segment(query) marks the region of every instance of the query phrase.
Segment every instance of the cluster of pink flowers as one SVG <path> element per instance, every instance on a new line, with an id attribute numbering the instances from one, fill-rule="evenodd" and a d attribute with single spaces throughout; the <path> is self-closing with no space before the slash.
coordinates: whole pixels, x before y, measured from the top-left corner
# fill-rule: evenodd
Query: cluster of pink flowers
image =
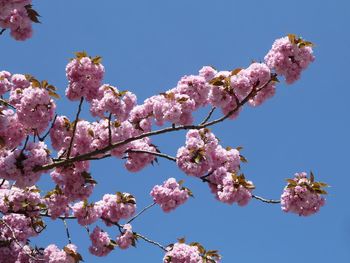
<path id="1" fill-rule="evenodd" d="M 164 255 L 163 262 L 166 263 L 202 263 L 203 259 L 201 255 L 197 246 L 191 246 L 184 243 L 175 243 L 168 252 Z"/>
<path id="2" fill-rule="evenodd" d="M 84 163 L 80 163 L 80 168 L 78 162 L 77 164 L 67 167 L 60 167 L 55 169 L 50 175 L 54 182 L 58 185 L 62 192 L 68 199 L 70 201 L 80 200 L 84 200 L 88 198 L 91 194 L 93 190 L 95 183 L 92 179 L 90 175 L 87 171 L 87 167 L 84 167 Z"/>
<path id="3" fill-rule="evenodd" d="M 325 204 L 325 199 L 321 195 L 327 193 L 321 188 L 327 186 L 326 184 L 319 182 L 315 182 L 312 174 L 310 180 L 307 176 L 307 173 L 303 172 L 301 173 L 296 173 L 294 178 L 288 180 L 288 184 L 285 188 L 283 193 L 281 199 L 282 210 L 286 212 L 290 212 L 298 214 L 301 216 L 308 216 L 318 212 L 320 208 Z"/>
<path id="4" fill-rule="evenodd" d="M 9 0 L 0 0 L 0 28 L 7 29 L 11 30 L 11 35 L 14 39 L 23 41 L 31 37 L 33 32 L 32 31 L 32 22 L 39 23 L 38 18 L 39 14 L 32 8 L 31 4 L 32 0 L 15 0 L 17 1 Z"/>
<path id="5" fill-rule="evenodd" d="M 310 63 L 314 61 L 312 46 L 312 42 L 305 41 L 300 38 L 298 38 L 294 35 L 289 35 L 288 37 L 284 37 L 276 40 L 273 45 L 272 48 L 265 57 L 265 61 L 268 66 L 275 71 L 278 75 L 283 75 L 286 79 L 287 84 L 291 84 L 300 78 L 301 72 L 307 68 Z"/>
<path id="6" fill-rule="evenodd" d="M 92 100 L 91 105 L 90 111 L 93 116 L 97 116 L 101 118 L 105 118 L 105 112 L 112 113 L 119 120 L 117 121 L 122 121 L 126 120 L 129 116 L 130 111 L 135 107 L 137 98 L 136 98 L 135 94 L 127 91 L 121 92 L 116 88 L 112 86 L 104 84 L 100 87 L 98 91 L 98 96 Z"/>
<path id="7" fill-rule="evenodd" d="M 38 181 L 40 177 L 44 172 L 40 171 L 35 172 L 34 169 L 36 166 L 40 166 L 51 163 L 51 161 L 47 147 L 44 142 L 35 143 L 29 142 L 24 150 L 20 149 L 17 149 L 13 151 L 8 150 L 0 151 L 0 171 L 1 177 L 8 180 L 12 180 L 16 181 L 16 186 L 21 187 L 32 186 Z"/>
<path id="8" fill-rule="evenodd" d="M 154 202 L 157 203 L 161 207 L 164 212 L 170 212 L 170 211 L 175 209 L 182 204 L 186 202 L 190 195 L 191 194 L 187 188 L 181 187 L 181 185 L 177 182 L 175 178 L 169 178 L 169 179 L 165 181 L 162 185 L 157 185 L 151 190 L 150 194 L 153 198 Z"/>
<path id="9" fill-rule="evenodd" d="M 202 177 L 205 176 L 205 180 L 209 182 L 209 187 L 219 201 L 230 204 L 236 202 L 241 206 L 245 205 L 251 200 L 252 196 L 251 192 L 255 188 L 251 181 L 246 181 L 243 175 L 239 176 L 236 175 L 239 170 L 240 162 L 241 157 L 237 149 L 228 148 L 226 149 L 221 146 L 213 133 L 207 129 L 202 129 L 200 130 L 190 130 L 186 136 L 186 146 L 179 148 L 177 155 L 177 164 L 186 174 L 198 177 Z"/>
<path id="10" fill-rule="evenodd" d="M 126 219 L 130 217 L 135 213 L 136 207 L 136 200 L 131 194 L 127 193 L 123 193 L 117 192 L 115 195 L 109 194 L 104 195 L 102 200 L 95 204 L 102 207 L 102 218 L 108 226 L 112 225 L 112 224 L 117 222 L 122 219 Z"/>
<path id="11" fill-rule="evenodd" d="M 203 129 L 199 130 L 191 130 L 187 132 L 186 137 L 186 145 L 178 149 L 177 156 L 177 164 L 179 168 L 189 175 L 200 177 L 204 175 L 210 170 L 212 162 L 211 155 L 215 149 L 218 145 L 218 141 L 214 134 L 207 129 Z"/>
<path id="12" fill-rule="evenodd" d="M 50 122 L 53 118 L 56 106 L 54 102 L 46 89 L 30 86 L 30 87 L 23 89 L 20 93 L 16 94 L 13 105 L 15 106 L 17 110 L 18 120 L 22 123 L 24 127 L 30 130 L 36 130 L 38 134 L 44 131 L 48 126 Z M 12 98 L 10 96 L 10 102 L 12 102 Z M 18 94 L 20 94 L 20 98 L 18 98 Z"/>
<path id="13" fill-rule="evenodd" d="M 89 225 L 97 221 L 102 215 L 102 208 L 100 205 L 92 203 L 93 204 L 88 204 L 87 201 L 82 201 L 77 203 L 72 207 L 73 213 L 73 215 L 76 217 L 79 224 L 84 226 Z"/>
<path id="14" fill-rule="evenodd" d="M 52 220 L 56 220 L 59 216 L 63 215 L 67 216 L 69 213 L 69 209 L 68 205 L 70 200 L 67 196 L 65 196 L 59 186 L 56 186 L 55 190 L 49 192 L 44 198 L 44 202 L 46 206 L 48 214 L 49 214 Z"/>
<path id="15" fill-rule="evenodd" d="M 98 96 L 99 88 L 101 86 L 104 73 L 104 66 L 100 62 L 100 57 L 92 58 L 88 57 L 86 53 L 82 52 L 83 53 L 77 53 L 77 58 L 73 59 L 66 67 L 66 75 L 69 81 L 69 85 L 66 91 L 66 96 L 71 100 L 78 100 L 82 97 L 89 101 L 91 101 Z"/>
<path id="16" fill-rule="evenodd" d="M 235 202 L 239 205 L 243 206 L 248 204 L 252 197 L 251 193 L 254 188 L 254 184 L 250 181 L 246 181 L 243 175 L 237 176 L 236 174 L 228 172 L 226 168 L 220 167 L 214 171 L 209 177 L 210 182 L 209 185 L 212 191 L 215 195 L 218 200 L 225 203 L 231 204 Z"/>
<path id="17" fill-rule="evenodd" d="M 25 137 L 25 136 L 33 133 L 38 135 L 46 129 L 53 118 L 56 107 L 55 102 L 51 99 L 51 95 L 55 94 L 50 88 L 55 89 L 52 85 L 48 85 L 48 83 L 43 81 L 41 83 L 32 77 L 19 74 L 11 75 L 9 72 L 3 71 L 0 74 L 0 95 L 3 96 L 9 91 L 8 103 L 17 110 L 15 111 L 3 106 L 0 107 L 1 112 L 0 123 L 0 140 L 3 148 L 12 149 L 18 146 Z"/>
<path id="18" fill-rule="evenodd" d="M 107 232 L 104 232 L 100 227 L 96 226 L 93 231 L 90 235 L 90 239 L 92 243 L 92 244 L 89 248 L 90 253 L 96 256 L 102 257 L 108 255 L 114 248 L 114 246 Z"/>
<path id="19" fill-rule="evenodd" d="M 130 224 L 126 224 L 123 226 L 123 230 L 124 232 L 118 237 L 116 242 L 120 249 L 126 249 L 135 244 L 135 239 L 134 234 L 132 230 L 132 226 Z"/>
<path id="20" fill-rule="evenodd" d="M 35 186 L 28 188 L 23 189 L 12 186 L 11 188 L 7 187 L 0 189 L 0 212 L 5 214 L 9 212 L 15 212 L 24 213 L 31 216 L 38 215 L 40 210 L 44 207 L 44 205 L 41 199 L 39 191 Z"/>
<path id="21" fill-rule="evenodd" d="M 69 244 L 65 246 L 63 250 L 59 249 L 56 245 L 52 244 L 45 248 L 43 259 L 44 257 L 44 262 L 49 263 L 76 263 L 83 259 L 82 258 L 78 252 L 77 254 L 77 247 L 73 244 Z"/>
<path id="22" fill-rule="evenodd" d="M 151 163 L 155 160 L 155 156 L 151 154 L 146 153 L 142 153 L 132 152 L 132 151 L 127 153 L 127 160 L 125 164 L 125 168 L 129 171 L 133 172 L 137 172 L 144 168 L 146 166 Z M 150 138 L 146 137 L 145 138 L 131 142 L 128 147 L 128 150 L 141 150 L 151 152 L 156 152 L 156 148 L 151 143 L 151 142 Z"/>

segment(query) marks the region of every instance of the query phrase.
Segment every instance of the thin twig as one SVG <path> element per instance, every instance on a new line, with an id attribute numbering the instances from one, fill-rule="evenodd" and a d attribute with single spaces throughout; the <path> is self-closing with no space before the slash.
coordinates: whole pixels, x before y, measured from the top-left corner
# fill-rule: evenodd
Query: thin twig
<path id="1" fill-rule="evenodd" d="M 131 150 L 127 150 L 126 153 L 130 152 L 135 153 L 144 153 L 153 155 L 167 159 L 171 161 L 176 162 L 176 158 L 172 156 L 159 152 L 155 152 L 151 151 L 143 150 L 129 149 Z"/>
<path id="2" fill-rule="evenodd" d="M 199 124 L 202 125 L 208 122 L 209 118 L 210 119 L 216 108 L 217 107 L 212 107 L 212 108 L 205 119 Z"/>
<path id="3" fill-rule="evenodd" d="M 281 203 L 281 201 L 279 200 L 266 199 L 262 197 L 256 195 L 252 195 L 252 197 L 263 202 L 267 203 L 276 204 Z"/>
<path id="4" fill-rule="evenodd" d="M 67 223 L 65 219 L 62 219 L 63 222 L 66 230 L 66 234 L 68 239 L 69 244 L 71 244 L 72 243 L 69 230 Z"/>
<path id="5" fill-rule="evenodd" d="M 148 132 L 126 139 L 122 141 L 116 142 L 101 149 L 96 150 L 70 158 L 64 159 L 57 162 L 41 166 L 37 166 L 32 170 L 37 171 L 49 170 L 53 168 L 63 166 L 79 161 L 83 161 L 94 156 L 102 154 L 110 151 L 116 148 L 129 143 L 133 141 L 148 137 L 181 130 L 198 129 L 206 128 L 207 127 L 212 126 L 225 120 L 236 112 L 246 103 L 252 98 L 256 95 L 256 93 L 260 91 L 270 83 L 270 81 L 258 89 L 254 89 L 248 94 L 246 98 L 239 102 L 234 109 L 229 112 L 225 115 L 219 118 L 201 125 L 184 125 L 173 127 L 169 127 L 162 129 L 154 131 Z"/>
<path id="6" fill-rule="evenodd" d="M 29 139 L 29 135 L 26 136 L 28 137 L 26 137 L 24 145 L 19 155 L 20 156 L 22 156 L 24 151 L 25 150 Z"/>
<path id="7" fill-rule="evenodd" d="M 108 126 L 109 140 L 109 145 L 113 144 L 112 143 L 112 136 L 111 125 L 111 121 L 112 113 L 110 113 L 108 119 Z"/>
<path id="8" fill-rule="evenodd" d="M 39 136 L 39 133 L 38 135 L 39 141 L 44 141 L 45 139 L 49 134 L 54 125 L 58 115 L 56 113 L 54 117 L 54 118 L 50 127 L 46 134 L 42 137 Z"/>
<path id="9" fill-rule="evenodd" d="M 128 224 L 130 223 L 143 213 L 155 205 L 157 204 L 154 202 L 153 203 L 149 205 L 144 208 L 137 214 L 128 221 L 127 224 Z"/>
<path id="10" fill-rule="evenodd" d="M 67 160 L 69 159 L 71 151 L 73 144 L 74 139 L 77 126 L 78 121 L 82 106 L 84 99 L 84 97 L 81 97 L 76 116 L 73 128 L 73 132 L 72 136 L 68 150 L 67 155 Z"/>
<path id="11" fill-rule="evenodd" d="M 134 232 L 135 235 L 140 238 L 147 242 L 157 246 L 163 250 L 163 251 L 167 252 L 168 250 L 162 245 L 158 242 L 152 240 L 138 233 Z"/>
<path id="12" fill-rule="evenodd" d="M 4 27 L 2 30 L 1 28 L 0 35 L 4 34 L 2 33 L 5 32 L 6 30 Z"/>

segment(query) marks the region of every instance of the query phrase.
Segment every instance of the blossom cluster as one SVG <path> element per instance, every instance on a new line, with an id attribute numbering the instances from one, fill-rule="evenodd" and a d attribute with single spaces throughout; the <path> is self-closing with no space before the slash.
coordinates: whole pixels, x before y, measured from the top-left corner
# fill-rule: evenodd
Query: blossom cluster
<path id="1" fill-rule="evenodd" d="M 238 150 L 229 147 L 225 149 L 219 144 L 217 139 L 213 133 L 208 129 L 202 129 L 198 130 L 191 130 L 187 133 L 185 146 L 179 148 L 177 155 L 177 163 L 180 169 L 184 171 L 188 175 L 199 177 L 208 182 L 211 190 L 219 201 L 230 204 L 236 202 L 242 206 L 247 204 L 252 197 L 251 192 L 254 187 L 251 181 L 246 181 L 244 175 L 237 176 L 239 171 L 241 156 Z"/>
<path id="2" fill-rule="evenodd" d="M 2 148 L 12 149 L 18 146 L 25 137 L 32 134 L 37 135 L 41 134 L 46 129 L 53 118 L 56 107 L 54 100 L 50 97 L 54 96 L 54 97 L 58 96 L 55 92 L 56 88 L 45 81 L 40 82 L 31 76 L 30 75 L 12 74 L 6 71 L 0 71 L 0 95 L 3 96 L 8 92 L 9 92 L 8 102 L 4 101 L 4 106 L 0 106 L 1 113 L 0 122 L 0 139 Z M 7 107 L 11 105 L 12 109 Z"/>
<path id="3" fill-rule="evenodd" d="M 199 242 L 195 242 L 188 244 L 186 244 L 184 239 L 179 239 L 177 243 L 169 245 L 165 254 L 163 258 L 163 263 L 198 263 L 207 262 L 220 263 L 221 256 L 214 250 L 210 250 L 206 251 L 203 246 Z"/>
<path id="4" fill-rule="evenodd" d="M 15 0 L 17 1 L 9 0 L 0 0 L 0 28 L 4 29 L 8 29 L 11 31 L 11 35 L 14 39 L 22 41 L 27 39 L 31 37 L 33 32 L 32 29 L 32 23 L 39 23 L 38 16 L 40 15 L 31 7 L 32 0 Z"/>
<path id="5" fill-rule="evenodd" d="M 182 204 L 185 203 L 191 194 L 190 190 L 184 187 L 181 187 L 181 182 L 178 183 L 175 178 L 170 178 L 161 185 L 154 186 L 150 193 L 153 198 L 154 202 L 160 206 L 164 212 L 169 212 L 175 209 Z"/>
<path id="6" fill-rule="evenodd" d="M 312 172 L 309 179 L 306 172 L 302 172 L 300 173 L 296 173 L 294 179 L 288 179 L 288 184 L 285 188 L 281 198 L 282 211 L 295 213 L 300 215 L 298 216 L 308 216 L 318 212 L 320 208 L 325 204 L 325 200 L 322 194 L 326 194 L 326 191 L 321 188 L 328 186 L 327 184 L 320 182 L 315 182 Z"/>
<path id="7" fill-rule="evenodd" d="M 274 41 L 272 48 L 265 57 L 265 62 L 272 70 L 273 68 L 278 75 L 283 75 L 285 78 L 287 83 L 291 84 L 300 78 L 301 72 L 307 68 L 310 63 L 314 61 L 313 51 L 312 48 L 313 44 L 298 37 L 292 34 Z"/>

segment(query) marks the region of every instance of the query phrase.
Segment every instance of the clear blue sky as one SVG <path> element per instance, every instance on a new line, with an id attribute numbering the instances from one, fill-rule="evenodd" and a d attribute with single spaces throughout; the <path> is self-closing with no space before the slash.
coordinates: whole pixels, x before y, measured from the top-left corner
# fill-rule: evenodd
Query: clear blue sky
<path id="1" fill-rule="evenodd" d="M 258 1 L 208 0 L 98 1 L 84 0 L 32 1 L 42 17 L 40 25 L 35 25 L 33 38 L 25 42 L 16 42 L 6 34 L 0 38 L 0 68 L 15 73 L 30 73 L 57 86 L 62 96 L 66 87 L 65 66 L 74 51 L 86 50 L 90 55 L 101 55 L 106 69 L 105 82 L 136 93 L 140 103 L 147 97 L 173 87 L 182 75 L 195 74 L 204 65 L 212 65 L 221 70 L 248 66 L 252 60 L 262 60 L 274 40 L 289 33 L 298 34 L 315 43 L 316 60 L 297 83 L 291 86 L 280 83 L 276 96 L 261 107 L 244 109 L 238 120 L 221 124 L 212 129 L 223 145 L 244 146 L 244 154 L 249 161 L 242 169 L 257 187 L 254 193 L 270 198 L 279 198 L 286 179 L 296 172 L 313 170 L 319 180 L 328 182 L 331 186 L 326 204 L 317 215 L 305 218 L 283 213 L 278 205 L 268 205 L 254 200 L 245 208 L 222 204 L 216 201 L 206 185 L 185 175 L 172 163 L 161 159 L 159 166 L 149 167 L 138 174 L 128 174 L 120 160 L 112 159 L 92 164 L 92 173 L 99 183 L 91 200 L 99 200 L 105 192 L 128 191 L 136 196 L 139 209 L 153 201 L 148 194 L 152 186 L 170 177 L 184 179 L 196 196 L 173 213 L 164 214 L 157 206 L 135 221 L 134 230 L 164 244 L 176 242 L 176 238 L 185 236 L 188 241 L 199 241 L 208 248 L 220 250 L 224 263 L 277 262 L 350 262 L 349 150 L 350 146 L 349 99 L 349 48 L 350 44 L 349 23 L 350 1 Z M 140 241 L 137 248 L 125 251 L 115 250 L 109 257 L 100 259 L 89 255 L 87 248 L 90 242 L 83 228 L 70 221 L 72 238 L 87 262 L 162 262 L 163 252 L 150 244 Z M 52 242 L 62 246 L 67 242 L 62 221 L 55 221 L 39 239 L 33 239 L 33 244 L 45 246 Z M 153 141 L 164 152 L 175 155 L 178 147 L 184 143 L 184 133 L 154 137 Z M 73 118 L 77 105 L 63 98 L 59 101 L 58 113 L 68 115 Z M 109 228 L 108 232 L 114 239 L 118 232 L 116 228 Z M 47 175 L 42 184 L 47 187 L 49 180 Z"/>

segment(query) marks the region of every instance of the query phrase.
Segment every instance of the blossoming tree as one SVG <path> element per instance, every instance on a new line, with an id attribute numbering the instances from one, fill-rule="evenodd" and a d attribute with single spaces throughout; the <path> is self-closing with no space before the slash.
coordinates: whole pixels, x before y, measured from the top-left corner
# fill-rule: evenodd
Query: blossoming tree
<path id="1" fill-rule="evenodd" d="M 240 152 L 241 148 L 223 147 L 210 128 L 224 121 L 235 120 L 245 105 L 257 107 L 273 96 L 280 78 L 284 78 L 287 84 L 293 84 L 314 59 L 312 50 L 313 44 L 292 33 L 275 41 L 261 63 L 254 62 L 248 67 L 225 71 L 219 71 L 210 66 L 204 66 L 197 75 L 183 76 L 175 87 L 163 93 L 153 96 L 138 104 L 136 95 L 129 91 L 122 91 L 110 84 L 103 84 L 104 68 L 101 57 L 90 57 L 84 52 L 77 52 L 66 68 L 68 83 L 66 94 L 67 100 L 80 102 L 74 117 L 60 116 L 55 101 L 59 98 L 55 87 L 44 80 L 40 81 L 31 75 L 15 74 L 5 71 L 0 71 L 0 211 L 2 215 L 0 222 L 0 262 L 25 262 L 76 263 L 83 259 L 75 245 L 71 243 L 69 230 L 66 224 L 68 243 L 63 249 L 51 244 L 44 248 L 35 247 L 29 244 L 30 237 L 45 235 L 46 220 L 76 220 L 78 224 L 87 229 L 91 240 L 90 253 L 98 257 L 106 256 L 115 249 L 127 249 L 140 239 L 152 244 L 164 251 L 163 262 L 171 263 L 219 262 L 221 257 L 216 250 L 207 250 L 198 242 L 187 243 L 183 238 L 171 245 L 165 246 L 135 231 L 131 223 L 154 205 L 159 205 L 164 212 L 170 212 L 186 202 L 192 195 L 192 191 L 184 186 L 184 181 L 170 178 L 149 190 L 154 202 L 141 210 L 136 209 L 136 199 L 131 193 L 121 192 L 114 194 L 106 193 L 99 201 L 90 200 L 96 181 L 89 172 L 90 163 L 105 158 L 116 158 L 125 161 L 125 168 L 131 172 L 138 172 L 158 158 L 163 158 L 176 163 L 180 172 L 206 183 L 217 201 L 232 205 L 246 206 L 253 198 L 263 202 L 281 205 L 283 211 L 305 216 L 313 215 L 324 205 L 325 183 L 315 181 L 313 173 L 300 172 L 287 182 L 279 200 L 266 199 L 253 193 L 255 186 L 241 171 L 241 166 L 246 160 Z M 32 8 L 30 0 L 0 0 L 0 25 L 4 30 L 9 29 L 16 40 L 25 40 L 31 36 L 31 22 L 38 22 L 38 13 Z M 162 134 L 171 134 L 181 130 L 187 130 L 186 140 L 175 156 L 168 155 L 152 144 L 152 137 Z M 44 174 L 49 174 L 56 186 L 51 191 L 42 192 L 36 184 Z M 195 123 L 193 113 L 209 105 L 211 109 L 203 121 Z M 91 114 L 95 121 L 81 120 L 80 115 L 84 102 L 88 105 Z M 213 120 L 212 115 L 215 110 L 221 110 L 223 116 Z M 109 235 L 116 232 L 120 233 L 115 239 Z"/>

